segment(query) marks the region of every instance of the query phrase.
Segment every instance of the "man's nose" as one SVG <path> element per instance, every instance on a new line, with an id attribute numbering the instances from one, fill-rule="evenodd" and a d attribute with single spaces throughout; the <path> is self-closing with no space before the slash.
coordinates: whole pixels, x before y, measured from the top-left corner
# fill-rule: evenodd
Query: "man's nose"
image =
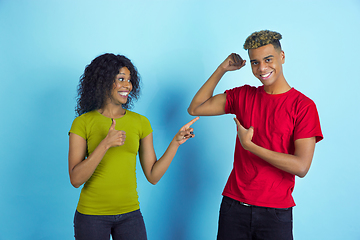
<path id="1" fill-rule="evenodd" d="M 260 62 L 259 65 L 259 70 L 262 71 L 266 69 L 267 68 L 267 64 L 263 62 Z"/>

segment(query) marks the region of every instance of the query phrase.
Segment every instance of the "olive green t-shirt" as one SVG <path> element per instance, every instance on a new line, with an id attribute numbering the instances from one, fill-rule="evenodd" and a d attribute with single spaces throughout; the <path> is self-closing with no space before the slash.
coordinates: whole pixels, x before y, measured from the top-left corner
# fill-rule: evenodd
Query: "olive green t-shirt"
<path id="1" fill-rule="evenodd" d="M 115 215 L 130 212 L 139 209 L 136 179 L 136 156 L 138 152 L 140 140 L 150 134 L 152 130 L 149 120 L 145 117 L 132 111 L 127 110 L 123 117 L 115 119 L 116 123 L 115 130 L 122 130 L 126 132 L 126 138 L 125 143 L 121 146 L 113 147 L 108 150 L 90 178 L 83 186 L 77 208 L 78 212 L 91 215 Z M 87 147 L 88 155 L 90 155 L 103 139 L 106 137 L 112 122 L 111 118 L 106 117 L 95 110 L 77 117 L 74 121 L 69 132 L 80 136 L 87 141 Z"/>

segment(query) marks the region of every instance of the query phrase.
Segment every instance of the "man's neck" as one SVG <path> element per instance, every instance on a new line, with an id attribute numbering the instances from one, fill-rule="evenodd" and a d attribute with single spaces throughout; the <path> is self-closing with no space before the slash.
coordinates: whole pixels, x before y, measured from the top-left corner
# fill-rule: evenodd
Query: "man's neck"
<path id="1" fill-rule="evenodd" d="M 265 86 L 264 84 L 264 89 L 266 93 L 274 95 L 277 94 L 281 94 L 286 92 L 290 90 L 291 88 L 291 87 L 284 78 L 279 81 L 280 79 L 272 85 L 268 86 Z"/>

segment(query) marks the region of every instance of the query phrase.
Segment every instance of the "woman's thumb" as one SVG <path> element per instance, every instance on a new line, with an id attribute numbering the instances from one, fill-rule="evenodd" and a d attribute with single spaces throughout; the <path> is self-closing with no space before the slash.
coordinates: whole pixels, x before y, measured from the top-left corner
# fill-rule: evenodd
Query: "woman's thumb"
<path id="1" fill-rule="evenodd" d="M 112 118 L 112 123 L 109 130 L 114 130 L 115 128 L 116 123 L 115 119 Z"/>

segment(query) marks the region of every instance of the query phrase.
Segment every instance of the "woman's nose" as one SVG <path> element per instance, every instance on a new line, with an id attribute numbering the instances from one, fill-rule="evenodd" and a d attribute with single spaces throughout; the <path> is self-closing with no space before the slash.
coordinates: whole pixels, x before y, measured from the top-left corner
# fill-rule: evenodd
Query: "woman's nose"
<path id="1" fill-rule="evenodd" d="M 131 85 L 131 82 L 129 81 L 125 81 L 124 83 L 124 87 L 126 87 L 130 89 Z"/>

